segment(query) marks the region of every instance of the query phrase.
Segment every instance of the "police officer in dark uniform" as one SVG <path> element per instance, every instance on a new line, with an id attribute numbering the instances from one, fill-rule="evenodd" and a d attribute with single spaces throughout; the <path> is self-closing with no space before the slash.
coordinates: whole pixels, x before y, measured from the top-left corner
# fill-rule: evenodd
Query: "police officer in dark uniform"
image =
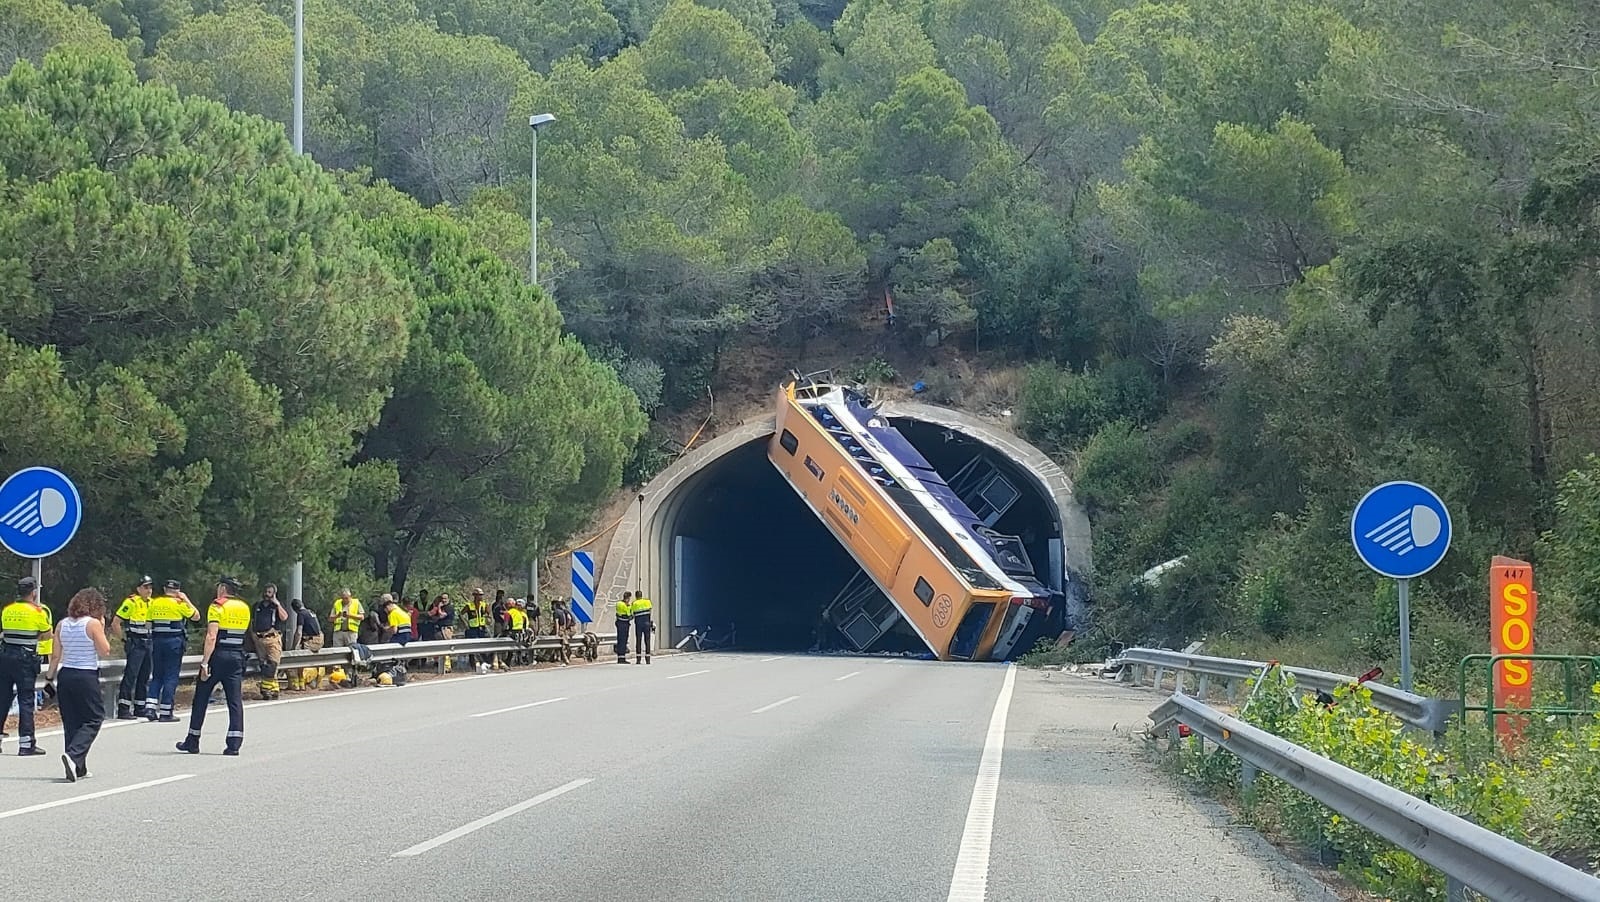
<path id="1" fill-rule="evenodd" d="M 50 634 L 50 621 L 37 605 L 37 584 L 32 577 L 25 577 L 17 582 L 17 599 L 0 609 L 0 693 L 0 720 L 8 713 L 14 696 L 18 706 L 19 756 L 35 756 L 46 754 L 35 742 L 35 685 L 40 672 L 39 641 Z"/>
<path id="2" fill-rule="evenodd" d="M 152 630 L 149 614 L 149 604 L 153 589 L 153 579 L 146 574 L 136 585 L 133 592 L 123 600 L 112 621 L 113 633 L 120 630 L 124 643 L 125 668 L 118 689 L 116 719 L 121 720 L 133 720 L 144 714 L 146 696 L 152 672 Z"/>
<path id="3" fill-rule="evenodd" d="M 615 606 L 616 628 L 615 650 L 618 664 L 628 664 L 627 656 L 628 652 L 628 638 L 632 622 L 632 593 L 625 593 Z"/>
<path id="4" fill-rule="evenodd" d="M 198 755 L 200 737 L 210 699 L 219 684 L 223 689 L 229 716 L 229 723 L 223 755 L 237 756 L 242 745 L 244 721 L 242 695 L 242 685 L 245 667 L 245 638 L 251 627 L 252 606 L 237 596 L 242 587 L 233 577 L 223 576 L 218 579 L 216 595 L 207 613 L 207 631 L 202 654 L 200 681 L 195 693 L 187 738 L 175 745 L 179 751 Z"/>
<path id="5" fill-rule="evenodd" d="M 633 626 L 635 635 L 635 663 L 650 664 L 653 647 L 653 604 L 642 589 L 636 592 L 631 606 Z"/>

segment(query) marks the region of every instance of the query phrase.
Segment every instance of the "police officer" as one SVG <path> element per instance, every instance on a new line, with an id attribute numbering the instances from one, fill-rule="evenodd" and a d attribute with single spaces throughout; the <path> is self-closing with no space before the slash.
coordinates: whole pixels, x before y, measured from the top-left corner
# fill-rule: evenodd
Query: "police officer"
<path id="1" fill-rule="evenodd" d="M 200 620 L 198 611 L 183 591 L 179 580 L 167 579 L 161 595 L 151 598 L 149 605 L 151 632 L 152 678 L 147 692 L 145 717 L 152 721 L 179 722 L 174 713 L 174 703 L 186 643 L 185 620 Z"/>
<path id="2" fill-rule="evenodd" d="M 136 585 L 133 592 L 122 601 L 112 620 L 112 632 L 123 637 L 126 664 L 118 689 L 116 719 L 121 720 L 134 720 L 145 712 L 145 700 L 152 670 L 151 645 L 151 624 L 149 616 L 149 604 L 153 586 L 153 579 L 146 574 Z"/>
<path id="3" fill-rule="evenodd" d="M 625 593 L 615 606 L 616 624 L 616 640 L 615 647 L 618 664 L 627 664 L 628 642 L 628 634 L 631 626 L 632 614 L 632 593 Z"/>
<path id="4" fill-rule="evenodd" d="M 652 609 L 653 603 L 641 589 L 636 592 L 631 607 L 633 625 L 635 636 L 635 663 L 651 663 L 653 623 Z"/>
<path id="5" fill-rule="evenodd" d="M 199 682 L 194 697 L 187 737 L 176 745 L 177 750 L 191 754 L 199 754 L 199 743 L 208 705 L 218 685 L 223 688 L 229 719 L 223 755 L 237 756 L 243 740 L 244 718 L 242 696 L 242 684 L 245 666 L 245 638 L 251 627 L 252 611 L 250 604 L 237 597 L 242 587 L 233 577 L 223 576 L 217 580 L 216 596 L 208 610 L 206 635 L 203 648 Z"/>
<path id="6" fill-rule="evenodd" d="M 39 648 L 44 638 L 50 635 L 51 623 L 49 617 L 41 612 L 36 583 L 32 577 L 25 577 L 17 582 L 17 599 L 0 610 L 0 719 L 6 715 L 15 697 L 18 706 L 19 756 L 35 756 L 47 754 L 35 742 L 35 685 L 40 672 Z"/>

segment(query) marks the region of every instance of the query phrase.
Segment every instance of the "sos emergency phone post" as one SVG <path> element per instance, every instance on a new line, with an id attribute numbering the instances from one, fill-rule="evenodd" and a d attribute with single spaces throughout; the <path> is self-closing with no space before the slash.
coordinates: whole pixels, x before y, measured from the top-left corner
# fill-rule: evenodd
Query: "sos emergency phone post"
<path id="1" fill-rule="evenodd" d="M 1447 509 L 1437 494 L 1422 485 L 1407 481 L 1392 481 L 1372 488 L 1357 504 L 1351 519 L 1351 540 L 1358 556 L 1373 571 L 1397 581 L 1399 617 L 1400 675 L 1401 689 L 1410 693 L 1413 687 L 1410 640 L 1410 581 L 1429 572 L 1442 561 L 1451 540 L 1451 520 Z"/>

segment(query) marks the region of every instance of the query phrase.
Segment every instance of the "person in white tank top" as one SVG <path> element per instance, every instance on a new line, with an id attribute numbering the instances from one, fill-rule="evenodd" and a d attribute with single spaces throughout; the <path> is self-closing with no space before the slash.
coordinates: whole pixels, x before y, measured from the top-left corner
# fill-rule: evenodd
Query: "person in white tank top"
<path id="1" fill-rule="evenodd" d="M 98 675 L 100 658 L 109 654 L 110 648 L 105 632 L 106 600 L 98 589 L 86 588 L 75 594 L 69 603 L 67 617 L 58 623 L 47 676 L 56 686 L 67 746 L 62 758 L 66 781 L 72 782 L 89 777 L 86 762 L 88 752 L 99 732 L 104 719 L 104 706 Z"/>

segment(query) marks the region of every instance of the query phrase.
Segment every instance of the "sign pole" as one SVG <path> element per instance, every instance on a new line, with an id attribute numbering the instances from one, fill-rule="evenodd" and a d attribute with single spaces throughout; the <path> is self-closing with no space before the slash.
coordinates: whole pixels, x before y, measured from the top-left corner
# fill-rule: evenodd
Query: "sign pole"
<path id="1" fill-rule="evenodd" d="M 39 599 L 43 603 L 44 596 L 42 580 L 42 558 L 33 558 L 31 562 L 31 574 L 34 580 Z"/>
<path id="2" fill-rule="evenodd" d="M 1410 613 L 1410 579 L 1403 578 L 1396 580 L 1398 591 L 1400 675 L 1401 689 L 1406 692 L 1411 692 L 1413 684 L 1412 673 Z"/>

